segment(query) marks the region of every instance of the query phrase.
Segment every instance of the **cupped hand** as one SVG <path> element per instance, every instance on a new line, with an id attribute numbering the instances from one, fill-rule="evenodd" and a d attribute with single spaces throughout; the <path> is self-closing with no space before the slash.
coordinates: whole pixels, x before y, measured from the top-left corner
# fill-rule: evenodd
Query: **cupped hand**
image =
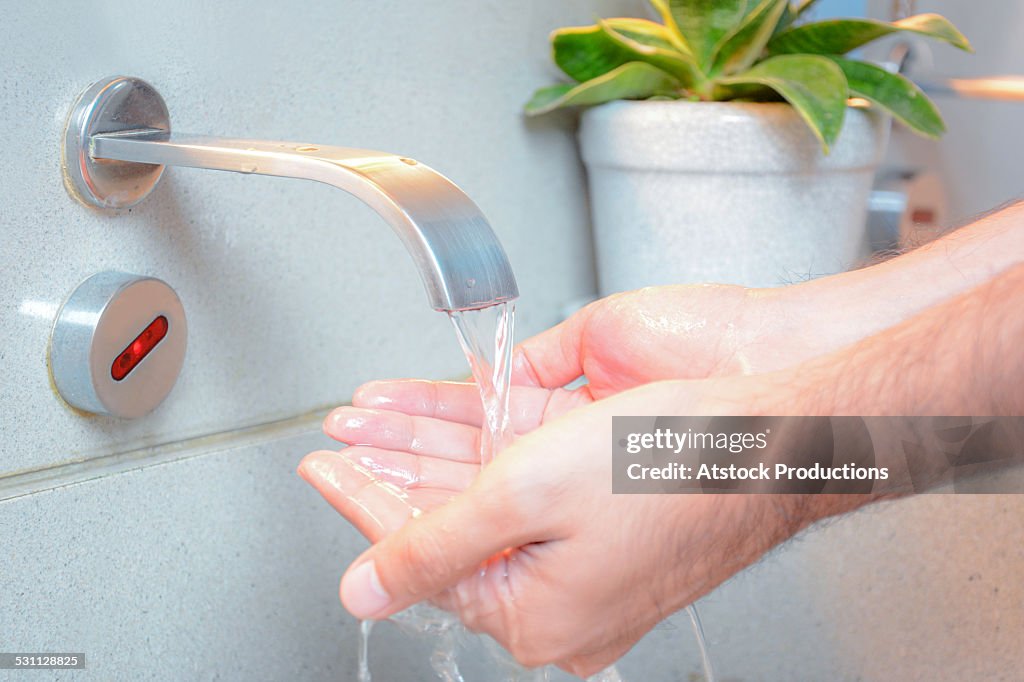
<path id="1" fill-rule="evenodd" d="M 513 358 L 513 383 L 558 389 L 585 374 L 589 392 L 596 400 L 652 381 L 717 377 L 774 370 L 802 360 L 818 350 L 806 348 L 789 331 L 795 324 L 786 293 L 781 290 L 759 290 L 727 285 L 678 285 L 647 288 L 615 295 L 593 302 L 560 324 L 518 345 Z M 803 301 L 800 310 L 808 308 L 808 301 Z"/>
<path id="2" fill-rule="evenodd" d="M 586 392 L 514 387 L 513 427 L 521 436 L 477 476 L 481 410 L 474 385 L 407 381 L 370 383 L 355 394 L 353 407 L 337 408 L 324 423 L 327 433 L 351 446 L 339 452 L 313 452 L 300 464 L 300 474 L 376 544 L 352 564 L 341 583 L 341 600 L 357 618 L 384 618 L 426 598 L 457 614 L 472 629 L 489 633 L 526 666 L 554 663 L 580 676 L 591 675 L 619 658 L 656 623 L 708 591 L 809 521 L 782 498 L 770 496 L 611 495 L 611 416 L 681 411 L 730 410 L 726 390 L 714 405 L 715 389 L 704 381 L 698 406 L 688 382 L 656 382 L 592 404 Z"/>

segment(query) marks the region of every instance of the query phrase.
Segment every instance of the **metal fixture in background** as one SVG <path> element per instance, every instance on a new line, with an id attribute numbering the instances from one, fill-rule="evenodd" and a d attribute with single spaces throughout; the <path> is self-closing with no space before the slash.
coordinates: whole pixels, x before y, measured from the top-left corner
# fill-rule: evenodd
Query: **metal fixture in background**
<path id="1" fill-rule="evenodd" d="M 874 253 L 889 253 L 922 244 L 940 235 L 943 228 L 948 225 L 948 205 L 942 180 L 937 173 L 922 169 L 898 171 L 891 169 L 878 175 L 869 199 L 868 224 L 869 249 Z"/>
<path id="2" fill-rule="evenodd" d="M 443 311 L 478 309 L 518 298 L 518 288 L 504 250 L 483 214 L 462 190 L 443 175 L 412 159 L 383 152 L 312 144 L 171 134 L 169 113 L 161 96 L 151 85 L 138 78 L 116 76 L 94 83 L 79 97 L 70 114 L 64 140 L 63 159 L 65 183 L 72 195 L 83 203 L 100 208 L 121 208 L 138 203 L 154 189 L 166 165 L 305 179 L 325 183 L 349 192 L 364 201 L 390 224 L 412 256 L 433 308 Z"/>
<path id="3" fill-rule="evenodd" d="M 109 271 L 93 275 L 77 287 L 59 311 L 51 335 L 49 363 L 54 383 L 62 398 L 73 407 L 84 411 L 124 418 L 135 418 L 147 414 L 159 405 L 171 391 L 181 370 L 186 350 L 187 326 L 183 307 L 174 290 L 164 282 L 151 277 Z"/>
<path id="4" fill-rule="evenodd" d="M 902 40 L 893 46 L 885 63 L 887 67 L 910 78 L 917 83 L 922 90 L 931 95 L 950 96 L 962 99 L 1006 101 L 1024 101 L 1024 75 L 996 75 L 968 78 L 953 78 L 930 74 L 918 74 L 917 71 L 930 70 L 933 60 L 930 46 L 922 41 L 907 42 Z M 925 65 L 926 69 L 921 69 L 920 63 Z"/>
<path id="5" fill-rule="evenodd" d="M 1006 75 L 975 78 L 952 78 L 933 80 L 923 79 L 919 81 L 920 87 L 929 94 L 942 95 L 949 95 L 963 99 L 993 100 L 1000 101 L 1024 101 L 1024 76 Z"/>
<path id="6" fill-rule="evenodd" d="M 940 235 L 944 226 L 948 226 L 946 190 L 938 173 L 924 168 L 889 169 L 879 174 L 870 197 L 868 226 L 871 251 L 890 251 L 919 245 Z M 1024 101 L 1024 76 L 997 76 L 973 78 L 949 78 L 927 74 L 932 71 L 934 62 L 930 46 L 925 42 L 904 40 L 893 45 L 883 66 L 907 76 L 917 83 L 927 94 L 938 96 L 952 96 L 960 99 L 1006 101 Z M 908 4 L 896 2 L 893 9 L 894 18 L 900 18 L 897 5 Z"/>
<path id="7" fill-rule="evenodd" d="M 892 0 L 890 11 L 890 21 L 896 21 L 916 14 L 916 4 L 915 0 Z"/>

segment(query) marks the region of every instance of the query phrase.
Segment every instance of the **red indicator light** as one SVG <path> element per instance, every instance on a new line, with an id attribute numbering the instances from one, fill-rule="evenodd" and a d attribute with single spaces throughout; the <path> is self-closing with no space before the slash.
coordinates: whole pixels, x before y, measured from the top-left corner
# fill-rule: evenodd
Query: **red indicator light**
<path id="1" fill-rule="evenodd" d="M 111 376 L 116 381 L 121 381 L 161 342 L 168 332 L 168 321 L 166 317 L 161 315 L 156 318 L 117 356 L 111 367 Z"/>

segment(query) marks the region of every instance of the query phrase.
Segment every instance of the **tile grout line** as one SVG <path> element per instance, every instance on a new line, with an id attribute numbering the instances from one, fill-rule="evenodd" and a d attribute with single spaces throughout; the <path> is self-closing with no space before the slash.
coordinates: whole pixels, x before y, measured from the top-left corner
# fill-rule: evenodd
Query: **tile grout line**
<path id="1" fill-rule="evenodd" d="M 323 408 L 299 415 L 244 428 L 221 431 L 176 441 L 73 462 L 15 473 L 0 477 L 0 502 L 127 472 L 190 459 L 218 452 L 275 440 L 317 429 L 318 425 L 330 408 Z"/>

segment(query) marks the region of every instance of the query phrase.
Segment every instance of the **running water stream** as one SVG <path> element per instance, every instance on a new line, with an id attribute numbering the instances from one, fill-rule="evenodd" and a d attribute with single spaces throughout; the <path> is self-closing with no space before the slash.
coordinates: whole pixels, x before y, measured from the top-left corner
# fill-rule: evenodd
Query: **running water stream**
<path id="1" fill-rule="evenodd" d="M 454 312 L 449 314 L 459 342 L 469 363 L 474 381 L 479 388 L 485 421 L 481 436 L 481 466 L 488 465 L 500 451 L 510 444 L 514 436 L 509 413 L 512 350 L 514 343 L 514 305 L 510 302 L 479 310 Z M 478 636 L 468 631 L 454 615 L 423 602 L 393 616 L 391 620 L 407 632 L 431 638 L 434 649 L 430 659 L 431 668 L 442 682 L 465 682 L 456 659 L 456 649 L 469 638 Z M 550 682 L 550 668 L 527 669 L 520 666 L 503 649 L 487 638 L 486 650 L 503 682 Z M 372 682 L 368 656 L 368 643 L 373 623 L 365 620 L 360 627 L 359 682 Z M 695 606 L 687 608 L 700 649 L 705 682 L 714 681 L 703 632 Z M 589 678 L 589 682 L 624 682 L 613 666 Z"/>

